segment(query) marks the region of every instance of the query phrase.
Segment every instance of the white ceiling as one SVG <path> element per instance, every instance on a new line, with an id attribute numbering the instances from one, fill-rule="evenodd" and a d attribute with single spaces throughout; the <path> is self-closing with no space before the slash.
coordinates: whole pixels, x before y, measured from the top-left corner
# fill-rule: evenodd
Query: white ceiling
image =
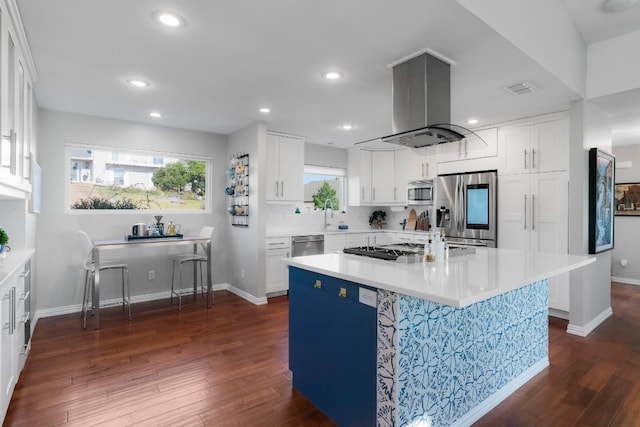
<path id="1" fill-rule="evenodd" d="M 479 119 L 481 125 L 565 109 L 578 96 L 452 0 L 405 0 L 398 2 L 375 0 L 327 0 L 323 1 L 275 0 L 216 1 L 206 0 L 173 1 L 167 0 L 17 0 L 40 80 L 34 85 L 38 104 L 44 108 L 224 134 L 232 133 L 257 120 L 266 120 L 269 129 L 306 136 L 309 142 L 343 147 L 391 133 L 391 63 L 428 47 L 456 62 L 451 68 L 452 100 L 452 122 L 464 125 L 471 116 Z M 586 42 L 591 43 L 640 29 L 640 5 L 623 14 L 606 14 L 600 10 L 601 0 L 562 0 Z M 153 22 L 150 14 L 157 9 L 173 10 L 187 19 L 188 25 L 181 29 L 167 29 Z M 530 95 L 515 97 L 501 87 L 525 79 L 541 89 Z M 346 78 L 337 82 L 322 81 L 320 74 L 332 68 L 343 72 Z M 139 78 L 151 82 L 150 88 L 136 89 L 125 83 L 127 78 Z M 618 107 L 616 100 L 605 99 L 598 105 L 614 113 Z M 345 122 L 356 124 L 356 129 L 347 132 L 338 128 Z M 152 110 L 162 111 L 164 118 L 154 120 L 147 115 Z M 267 115 L 257 112 L 264 105 L 273 111 Z M 640 99 L 637 93 L 624 102 L 633 103 Z"/>

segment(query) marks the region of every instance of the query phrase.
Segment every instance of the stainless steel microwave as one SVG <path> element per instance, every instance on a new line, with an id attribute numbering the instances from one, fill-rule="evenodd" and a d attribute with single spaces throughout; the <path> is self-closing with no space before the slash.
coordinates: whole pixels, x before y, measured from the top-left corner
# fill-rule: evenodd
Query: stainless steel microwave
<path id="1" fill-rule="evenodd" d="M 434 200 L 434 191 L 433 180 L 418 180 L 416 181 L 410 181 L 407 187 L 407 205 L 432 205 Z"/>

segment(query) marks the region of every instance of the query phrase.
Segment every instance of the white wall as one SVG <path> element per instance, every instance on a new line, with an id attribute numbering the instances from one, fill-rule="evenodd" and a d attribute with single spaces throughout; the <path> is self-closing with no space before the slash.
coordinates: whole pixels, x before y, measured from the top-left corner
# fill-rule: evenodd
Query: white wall
<path id="1" fill-rule="evenodd" d="M 611 153 L 611 121 L 609 117 L 588 101 L 576 101 L 571 104 L 570 113 L 570 177 L 569 200 L 569 254 L 588 255 L 588 150 L 596 146 Z M 595 255 L 597 262 L 570 272 L 570 315 L 568 331 L 578 335 L 586 336 L 599 324 L 611 315 L 610 283 L 611 279 L 611 250 Z"/>
<path id="2" fill-rule="evenodd" d="M 638 243 L 640 240 L 640 217 L 634 217 L 616 216 L 614 219 L 614 238 L 615 245 L 612 254 L 612 276 L 614 281 L 633 284 L 640 285 L 640 256 L 638 256 Z M 616 157 L 617 166 L 622 162 L 631 162 L 631 167 L 627 168 L 616 168 L 616 183 L 635 183 L 640 182 L 640 145 L 627 145 L 614 148 L 613 152 Z M 623 259 L 627 260 L 627 266 L 622 266 L 620 261 Z"/>
<path id="3" fill-rule="evenodd" d="M 36 247 L 38 260 L 36 272 L 38 291 L 35 303 L 38 311 L 45 316 L 70 311 L 81 304 L 83 288 L 83 272 L 81 265 L 84 255 L 78 253 L 75 237 L 76 230 L 84 230 L 95 240 L 121 237 L 129 232 L 133 223 L 139 222 L 154 223 L 153 212 L 65 213 L 65 187 L 69 179 L 66 175 L 65 146 L 66 142 L 83 143 L 115 147 L 154 150 L 170 153 L 201 155 L 212 158 L 212 182 L 208 183 L 208 195 L 213 198 L 213 212 L 208 214 L 192 213 L 166 214 L 163 222 L 173 221 L 182 224 L 183 234 L 197 234 L 203 225 L 213 225 L 216 230 L 212 244 L 213 258 L 213 283 L 227 283 L 226 265 L 218 254 L 223 251 L 228 237 L 226 230 L 225 169 L 227 162 L 227 140 L 225 136 L 54 111 L 41 108 L 38 120 L 38 156 L 43 178 L 41 212 L 37 217 L 37 234 Z M 116 250 L 105 253 L 106 257 L 118 257 L 126 259 L 130 268 L 132 297 L 168 291 L 170 287 L 171 264 L 166 257 L 175 249 Z M 104 282 L 101 299 L 118 298 L 117 286 L 110 286 L 108 282 Z M 148 281 L 148 270 L 155 270 L 156 281 Z"/>
<path id="4" fill-rule="evenodd" d="M 229 283 L 246 298 L 257 304 L 266 304 L 266 294 L 264 246 L 265 239 L 264 200 L 264 191 L 260 191 L 260 182 L 264 182 L 266 175 L 266 124 L 262 122 L 257 122 L 229 136 L 229 144 L 226 157 L 227 165 L 233 154 L 242 153 L 249 153 L 249 208 L 248 227 L 232 226 L 228 212 L 224 220 L 230 238 L 225 243 L 226 250 L 222 255 L 222 260 L 228 265 L 229 277 Z"/>
<path id="5" fill-rule="evenodd" d="M 635 52 L 640 44 L 640 30 L 625 35 L 590 45 L 588 51 L 587 95 L 589 99 L 640 88 L 640 56 L 629 53 Z"/>
<path id="6" fill-rule="evenodd" d="M 463 6 L 482 20 L 499 34 L 555 76 L 578 95 L 584 97 L 586 89 L 587 48 L 562 2 L 555 0 L 522 1 L 498 0 L 475 1 L 471 0 L 456 0 Z M 541 30 L 541 23 L 544 23 L 544 30 Z"/>

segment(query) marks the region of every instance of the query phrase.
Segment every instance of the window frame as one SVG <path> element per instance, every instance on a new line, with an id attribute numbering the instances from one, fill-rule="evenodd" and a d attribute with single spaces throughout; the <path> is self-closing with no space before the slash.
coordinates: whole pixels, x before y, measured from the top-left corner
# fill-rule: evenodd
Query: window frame
<path id="1" fill-rule="evenodd" d="M 120 147 L 94 144 L 72 143 L 65 143 L 65 150 L 64 197 L 65 207 L 65 214 L 82 215 L 93 215 L 112 214 L 123 215 L 137 213 L 188 214 L 212 214 L 213 200 L 211 193 L 213 189 L 210 187 L 213 180 L 213 159 L 208 156 L 162 151 L 126 148 Z M 165 157 L 183 160 L 192 160 L 206 162 L 205 182 L 208 184 L 205 193 L 205 202 L 204 209 L 199 210 L 189 209 L 72 209 L 70 197 L 71 171 L 71 166 L 72 158 L 71 153 L 73 149 L 77 149 L 103 151 L 148 156 L 154 158 L 154 163 L 156 157 Z"/>
<path id="2" fill-rule="evenodd" d="M 347 172 L 346 168 L 323 166 L 305 164 L 303 167 L 303 182 L 304 180 L 304 176 L 308 174 L 315 175 L 321 175 L 338 177 L 342 178 L 340 186 L 340 190 L 338 193 L 338 200 L 340 211 L 346 212 L 348 200 L 347 193 Z M 313 209 L 310 211 L 316 211 L 323 212 L 323 209 Z M 303 206 L 307 201 L 303 200 Z"/>

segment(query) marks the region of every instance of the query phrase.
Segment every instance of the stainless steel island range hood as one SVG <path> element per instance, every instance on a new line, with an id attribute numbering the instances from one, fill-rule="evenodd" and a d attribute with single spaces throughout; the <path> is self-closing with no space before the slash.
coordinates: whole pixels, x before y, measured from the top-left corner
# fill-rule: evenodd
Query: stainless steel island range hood
<path id="1" fill-rule="evenodd" d="M 470 130 L 450 123 L 451 115 L 450 64 L 428 54 L 424 53 L 407 61 L 393 66 L 393 108 L 392 127 L 393 135 L 382 137 L 381 141 L 414 148 L 418 148 L 438 144 L 459 141 L 469 136 L 480 138 Z"/>

